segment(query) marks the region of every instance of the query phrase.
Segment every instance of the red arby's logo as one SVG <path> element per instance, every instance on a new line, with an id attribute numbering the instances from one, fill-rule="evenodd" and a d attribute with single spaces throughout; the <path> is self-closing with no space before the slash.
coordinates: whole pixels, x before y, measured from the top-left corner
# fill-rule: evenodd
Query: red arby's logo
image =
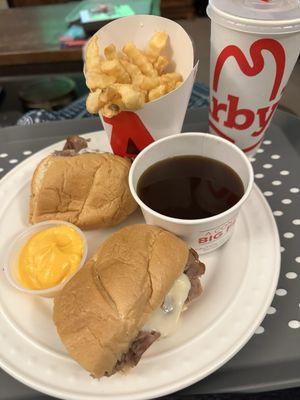
<path id="1" fill-rule="evenodd" d="M 285 51 L 282 45 L 276 40 L 267 38 L 255 41 L 250 48 L 250 55 L 252 64 L 250 64 L 241 49 L 234 45 L 230 45 L 224 48 L 219 55 L 216 62 L 213 79 L 213 93 L 211 103 L 209 124 L 217 134 L 229 140 L 234 143 L 235 141 L 223 132 L 222 127 L 220 129 L 220 124 L 229 129 L 233 129 L 241 132 L 254 126 L 259 126 L 258 130 L 253 130 L 250 136 L 260 138 L 255 143 L 247 148 L 243 149 L 246 152 L 250 151 L 256 147 L 262 140 L 261 136 L 271 119 L 279 103 L 278 94 L 281 84 L 285 68 L 286 58 Z M 275 70 L 273 86 L 268 100 L 268 104 L 264 107 L 253 109 L 240 107 L 240 97 L 230 94 L 227 97 L 227 102 L 220 102 L 217 97 L 221 73 L 225 63 L 231 56 L 235 59 L 240 69 L 245 76 L 252 77 L 258 75 L 265 68 L 265 61 L 262 52 L 264 50 L 269 51 L 273 56 L 275 63 Z M 220 123 L 220 113 L 225 113 L 225 117 L 224 122 Z"/>
<path id="2" fill-rule="evenodd" d="M 118 155 L 123 156 L 134 157 L 143 149 L 155 140 L 153 138 L 144 125 L 138 115 L 133 112 L 127 111 L 123 111 L 119 113 L 119 114 L 112 118 L 103 117 L 104 121 L 109 124 L 112 125 L 112 129 L 110 142 L 113 152 Z"/>

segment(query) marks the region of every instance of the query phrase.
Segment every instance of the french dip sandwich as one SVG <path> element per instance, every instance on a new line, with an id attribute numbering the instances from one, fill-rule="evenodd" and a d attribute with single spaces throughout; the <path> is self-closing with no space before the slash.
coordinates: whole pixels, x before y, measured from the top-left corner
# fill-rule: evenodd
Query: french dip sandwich
<path id="1" fill-rule="evenodd" d="M 204 273 L 205 267 L 199 260 L 197 253 L 188 247 L 186 243 L 172 234 L 158 227 L 147 225 L 132 225 L 124 228 L 111 235 L 99 248 L 80 271 L 70 280 L 54 300 L 53 318 L 60 337 L 70 355 L 95 378 L 112 375 L 118 371 L 123 371 L 136 365 L 147 348 L 161 336 L 166 336 L 175 330 L 179 316 L 189 302 L 201 294 L 200 276 Z"/>
<path id="2" fill-rule="evenodd" d="M 56 152 L 42 160 L 35 170 L 31 184 L 31 192 L 29 221 L 33 224 L 47 220 L 61 220 L 73 223 L 83 229 L 91 229 L 116 225 L 128 217 L 138 207 L 131 194 L 128 183 L 128 175 L 131 164 L 130 160 L 118 156 L 110 153 L 90 152 L 84 150 L 87 146 L 87 141 L 83 138 L 76 136 L 72 136 L 67 139 L 64 149 Z"/>

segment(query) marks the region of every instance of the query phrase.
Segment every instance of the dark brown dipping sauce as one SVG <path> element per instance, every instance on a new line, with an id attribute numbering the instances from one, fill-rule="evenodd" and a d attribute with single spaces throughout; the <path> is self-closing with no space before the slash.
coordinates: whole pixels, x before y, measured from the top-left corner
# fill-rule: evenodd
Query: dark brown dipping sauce
<path id="1" fill-rule="evenodd" d="M 159 162 L 148 168 L 141 176 L 137 185 L 137 193 L 141 200 L 149 207 L 153 210 L 166 216 L 182 219 L 199 219 L 213 216 L 223 212 L 230 208 L 240 200 L 244 193 L 244 189 L 243 184 L 240 178 L 232 168 L 221 162 L 210 158 L 199 156 L 177 156 Z"/>

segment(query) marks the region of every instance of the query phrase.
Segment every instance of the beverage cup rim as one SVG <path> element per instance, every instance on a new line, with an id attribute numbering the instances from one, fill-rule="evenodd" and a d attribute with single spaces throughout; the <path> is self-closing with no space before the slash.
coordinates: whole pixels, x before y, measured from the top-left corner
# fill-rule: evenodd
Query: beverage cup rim
<path id="1" fill-rule="evenodd" d="M 285 34 L 300 33 L 300 19 L 296 18 L 289 20 L 267 20 L 257 19 L 242 17 L 230 14 L 225 11 L 219 9 L 215 6 L 210 3 L 207 7 L 207 13 L 209 17 L 212 21 L 224 26 L 230 29 L 236 30 L 241 32 L 245 32 L 255 34 Z"/>

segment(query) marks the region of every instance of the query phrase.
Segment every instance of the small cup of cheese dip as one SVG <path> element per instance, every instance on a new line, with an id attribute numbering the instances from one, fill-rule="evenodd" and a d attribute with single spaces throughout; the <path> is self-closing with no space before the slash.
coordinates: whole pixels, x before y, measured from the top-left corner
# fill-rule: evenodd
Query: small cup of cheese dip
<path id="1" fill-rule="evenodd" d="M 47 221 L 31 226 L 23 231 L 14 238 L 9 248 L 4 270 L 7 278 L 11 285 L 20 291 L 26 293 L 39 295 L 45 297 L 54 297 L 80 268 L 83 266 L 87 255 L 87 244 L 86 239 L 82 231 L 73 224 L 61 221 Z"/>

